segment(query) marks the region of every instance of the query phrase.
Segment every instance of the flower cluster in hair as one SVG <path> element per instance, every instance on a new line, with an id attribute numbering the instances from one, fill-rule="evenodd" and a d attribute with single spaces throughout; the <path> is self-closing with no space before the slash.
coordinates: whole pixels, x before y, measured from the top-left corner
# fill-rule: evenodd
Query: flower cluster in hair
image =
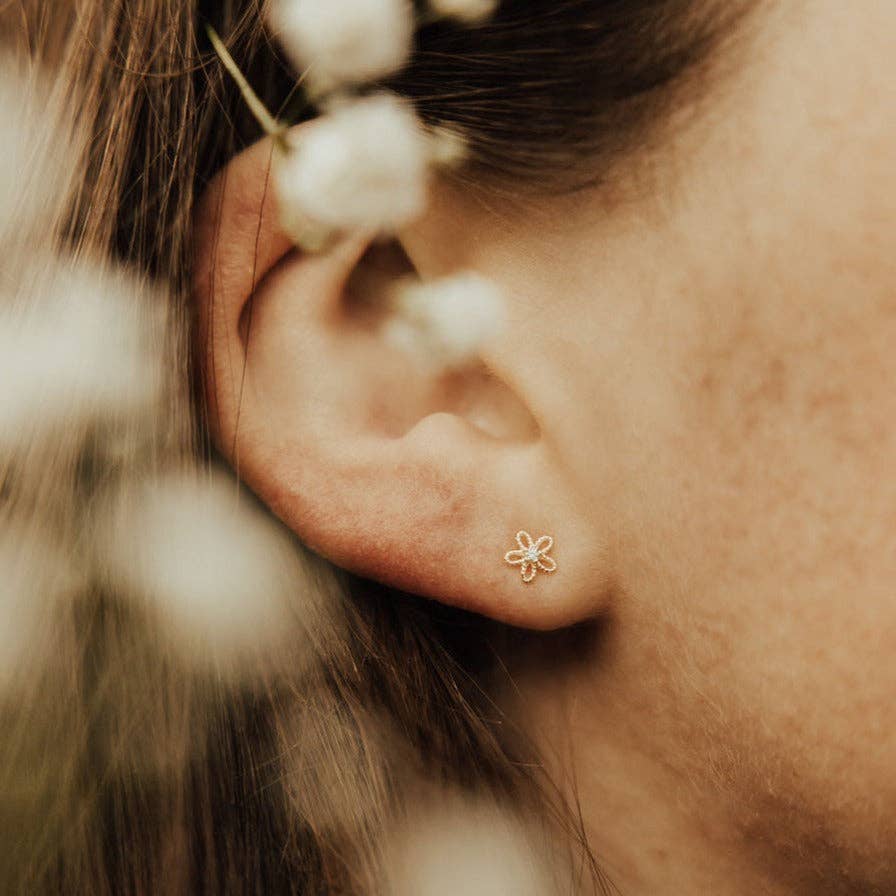
<path id="1" fill-rule="evenodd" d="M 273 32 L 301 75 L 300 84 L 319 116 L 297 129 L 278 119 L 264 107 L 213 28 L 208 31 L 216 51 L 238 84 L 256 118 L 275 144 L 274 182 L 283 229 L 304 251 L 323 251 L 348 234 L 361 233 L 381 238 L 393 236 L 420 216 L 425 208 L 432 169 L 456 166 L 466 157 L 463 136 L 452 130 L 425 127 L 410 102 L 387 90 L 369 90 L 370 84 L 398 73 L 410 58 L 417 25 L 446 17 L 462 25 L 480 24 L 496 10 L 498 0 L 431 0 L 422 13 L 408 0 L 274 0 L 268 18 Z M 416 357 L 451 368 L 474 360 L 481 347 L 500 328 L 502 305 L 497 290 L 480 276 L 464 271 L 434 282 L 400 284 L 384 332 L 389 341 Z"/>
<path id="2" fill-rule="evenodd" d="M 314 625 L 318 618 L 311 597 L 298 601 L 307 572 L 304 554 L 282 527 L 258 509 L 227 473 L 212 474 L 186 461 L 178 447 L 187 398 L 171 376 L 169 351 L 176 343 L 176 318 L 168 312 L 163 290 L 86 244 L 73 247 L 55 235 L 67 218 L 73 178 L 70 153 L 82 151 L 88 142 L 38 72 L 27 79 L 0 53 L 0 130 L 9 163 L 0 173 L 0 359 L 0 696 L 23 685 L 49 658 L 46 653 L 72 608 L 100 593 L 121 602 L 164 633 L 166 646 L 196 671 L 232 674 L 236 680 L 255 671 L 259 657 L 275 657 L 275 647 L 296 652 L 282 641 L 293 614 Z"/>

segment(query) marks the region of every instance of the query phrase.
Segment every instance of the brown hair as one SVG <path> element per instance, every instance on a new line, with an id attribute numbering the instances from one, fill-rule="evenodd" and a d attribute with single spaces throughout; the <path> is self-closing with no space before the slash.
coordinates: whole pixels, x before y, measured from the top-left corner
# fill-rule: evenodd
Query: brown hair
<path id="1" fill-rule="evenodd" d="M 318 659 L 310 672 L 279 663 L 250 688 L 201 679 L 167 655 L 159 633 L 100 587 L 81 597 L 69 621 L 73 635 L 22 699 L 3 708 L 2 824 L 4 844 L 0 883 L 5 892 L 88 894 L 151 893 L 344 893 L 368 890 L 379 857 L 381 832 L 399 805 L 408 776 L 493 797 L 542 816 L 548 828 L 569 835 L 571 862 L 584 861 L 587 871 L 576 889 L 609 892 L 572 813 L 544 778 L 521 735 L 499 708 L 496 656 L 514 634 L 454 611 L 318 569 L 318 587 L 338 609 L 339 620 L 313 645 Z M 67 240 L 151 274 L 169 287 L 180 336 L 173 363 L 184 384 L 192 378 L 187 350 L 191 269 L 190 228 L 195 197 L 216 170 L 257 132 L 238 94 L 202 37 L 205 19 L 215 25 L 270 108 L 289 108 L 295 78 L 265 33 L 257 0 L 73 0 L 63 5 L 24 0 L 0 10 L 2 29 L 27 56 L 49 62 L 89 138 L 77 193 L 68 215 Z M 415 99 L 424 119 L 463 130 L 473 151 L 466 176 L 495 184 L 570 185 L 599 181 L 661 127 L 672 98 L 733 22 L 710 4 L 685 0 L 509 0 L 492 21 L 472 29 L 434 23 L 423 30 L 411 65 L 392 86 Z M 200 419 L 185 395 L 163 449 L 173 455 L 209 454 Z M 314 757 L 285 776 L 290 750 Z"/>

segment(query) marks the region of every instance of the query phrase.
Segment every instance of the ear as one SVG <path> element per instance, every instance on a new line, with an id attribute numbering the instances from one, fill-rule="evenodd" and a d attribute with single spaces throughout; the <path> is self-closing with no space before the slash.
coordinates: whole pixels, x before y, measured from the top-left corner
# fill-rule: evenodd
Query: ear
<path id="1" fill-rule="evenodd" d="M 273 146 L 264 140 L 233 160 L 208 189 L 197 215 L 197 300 L 199 356 L 214 439 L 245 482 L 314 550 L 359 575 L 517 625 L 545 630 L 578 621 L 594 612 L 596 556 L 600 554 L 561 488 L 555 460 L 522 391 L 489 364 L 489 358 L 460 372 L 426 371 L 383 339 L 377 298 L 412 267 L 398 246 L 372 245 L 368 237 L 352 236 L 322 255 L 301 254 L 281 230 L 269 180 Z"/>

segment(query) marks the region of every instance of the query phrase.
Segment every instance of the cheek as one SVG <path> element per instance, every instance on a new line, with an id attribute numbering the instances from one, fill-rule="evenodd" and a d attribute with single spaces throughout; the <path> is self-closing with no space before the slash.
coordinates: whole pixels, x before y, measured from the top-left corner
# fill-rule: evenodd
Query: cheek
<path id="1" fill-rule="evenodd" d="M 854 814 L 845 830 L 868 824 L 885 788 L 889 790 L 889 805 L 896 803 L 896 675 L 896 480 L 896 355 L 890 349 L 896 339 L 896 312 L 866 290 L 805 294 L 789 291 L 767 306 L 756 305 L 736 338 L 737 347 L 707 367 L 694 394 L 691 446 L 680 478 L 693 499 L 689 506 L 692 569 L 702 570 L 703 611 L 726 631 L 733 690 L 740 697 L 750 729 L 744 742 L 762 746 L 757 752 L 795 770 L 790 798 L 807 809 L 820 802 L 827 810 Z"/>
<path id="2" fill-rule="evenodd" d="M 676 372 L 665 379 L 663 404 L 675 410 L 639 421 L 621 456 L 628 457 L 625 581 L 633 592 L 648 596 L 657 638 L 684 646 L 669 674 L 698 727 L 694 741 L 717 759 L 741 801 L 774 826 L 788 813 L 786 828 L 808 836 L 808 827 L 824 825 L 844 851 L 891 843 L 896 834 L 892 807 L 896 802 L 896 516 L 896 302 L 890 298 L 888 263 L 876 258 L 860 275 L 837 267 L 851 253 L 850 239 L 831 244 L 816 233 L 815 268 L 729 265 L 730 280 L 705 294 L 729 296 L 724 310 L 709 302 L 667 322 L 662 343 L 682 347 L 668 362 Z"/>
<path id="3" fill-rule="evenodd" d="M 896 662 L 896 351 L 896 303 L 882 299 L 874 275 L 863 288 L 822 277 L 801 293 L 796 282 L 750 277 L 746 267 L 732 276 L 726 313 L 699 308 L 649 334 L 644 361 L 663 357 L 662 345 L 677 345 L 676 356 L 666 355 L 654 403 L 625 400 L 630 420 L 613 452 L 626 469 L 612 520 L 621 527 L 620 584 L 633 595 L 632 620 L 665 655 L 664 679 L 676 717 L 686 718 L 697 769 L 711 768 L 743 809 L 749 835 L 774 840 L 789 830 L 793 848 L 824 831 L 831 839 L 829 856 L 851 859 L 864 849 L 885 857 L 896 835 Z"/>
<path id="4" fill-rule="evenodd" d="M 716 569 L 728 589 L 767 578 L 777 593 L 807 594 L 829 614 L 882 620 L 891 602 L 880 599 L 894 581 L 896 421 L 896 261 L 893 234 L 896 223 L 896 125 L 890 111 L 895 101 L 892 54 L 884 37 L 896 22 L 892 3 L 872 3 L 859 23 L 840 5 L 819 0 L 798 13 L 782 13 L 765 59 L 708 145 L 676 220 L 680 242 L 687 246 L 678 266 L 686 272 L 672 299 L 680 309 L 666 314 L 664 342 L 681 347 L 667 355 L 676 383 L 670 388 L 677 415 L 671 436 L 681 455 L 669 474 L 700 501 L 703 534 L 717 540 Z"/>
<path id="5" fill-rule="evenodd" d="M 668 676 L 698 722 L 695 741 L 711 752 L 723 744 L 725 775 L 760 818 L 776 818 L 769 805 L 794 813 L 796 830 L 826 827 L 844 851 L 892 843 L 896 833 L 896 662 L 896 292 L 896 260 L 892 237 L 896 216 L 896 129 L 890 123 L 891 78 L 865 69 L 893 68 L 888 58 L 864 59 L 881 41 L 870 36 L 854 60 L 831 60 L 839 73 L 817 97 L 810 78 L 790 79 L 756 100 L 755 119 L 737 121 L 743 157 L 731 158 L 725 146 L 715 146 L 693 208 L 678 219 L 681 251 L 667 259 L 682 277 L 664 288 L 643 334 L 643 356 L 665 368 L 657 386 L 667 410 L 659 416 L 627 400 L 631 434 L 618 448 L 626 466 L 626 500 L 620 504 L 625 543 L 623 580 L 631 590 L 648 598 L 656 636 L 682 645 Z M 865 87 L 848 83 L 857 66 Z"/>

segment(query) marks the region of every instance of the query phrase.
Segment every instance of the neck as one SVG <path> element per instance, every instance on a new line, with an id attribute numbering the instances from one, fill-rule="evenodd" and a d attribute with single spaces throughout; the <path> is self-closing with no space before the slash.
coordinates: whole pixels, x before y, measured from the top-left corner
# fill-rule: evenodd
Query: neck
<path id="1" fill-rule="evenodd" d="M 554 662 L 542 656 L 514 681 L 524 709 L 523 726 L 533 735 L 551 777 L 581 811 L 585 834 L 600 867 L 623 896 L 654 896 L 667 893 L 679 896 L 755 896 L 792 896 L 832 892 L 794 867 L 793 856 L 779 863 L 770 842 L 775 839 L 760 832 L 767 820 L 756 820 L 756 807 L 736 796 L 718 744 L 711 746 L 705 733 L 713 728 L 686 716 L 700 700 L 685 708 L 658 670 L 666 664 L 652 640 L 625 649 L 609 623 L 584 652 L 580 645 L 545 645 Z M 556 656 L 571 653 L 588 658 L 573 668 L 556 669 Z M 707 702 L 703 712 L 714 711 Z"/>

